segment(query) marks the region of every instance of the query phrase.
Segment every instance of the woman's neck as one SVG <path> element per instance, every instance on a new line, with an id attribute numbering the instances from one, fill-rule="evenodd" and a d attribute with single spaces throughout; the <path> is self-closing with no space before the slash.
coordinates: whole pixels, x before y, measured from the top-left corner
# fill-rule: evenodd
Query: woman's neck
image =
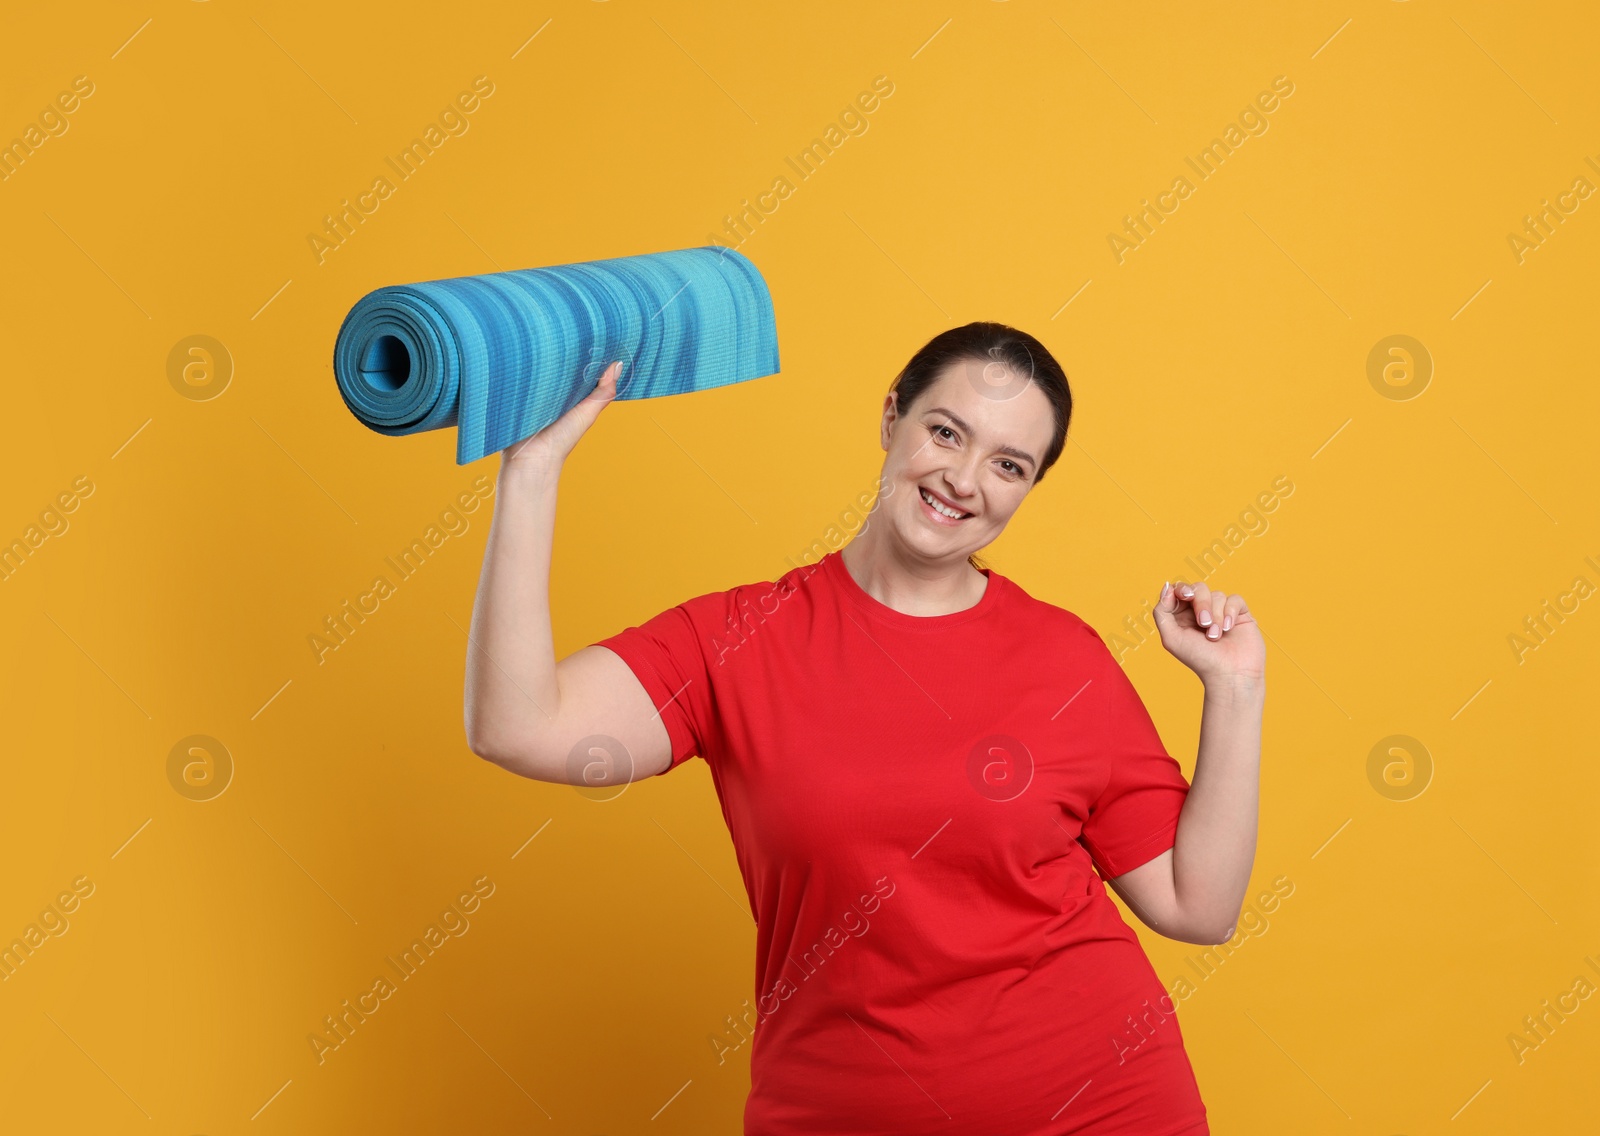
<path id="1" fill-rule="evenodd" d="M 883 541 L 871 539 L 871 529 L 844 546 L 840 553 L 843 565 L 863 591 L 884 605 L 902 613 L 921 617 L 951 614 L 969 609 L 981 601 L 988 584 L 988 577 L 969 563 L 965 557 L 953 565 L 933 563 L 887 546 Z"/>

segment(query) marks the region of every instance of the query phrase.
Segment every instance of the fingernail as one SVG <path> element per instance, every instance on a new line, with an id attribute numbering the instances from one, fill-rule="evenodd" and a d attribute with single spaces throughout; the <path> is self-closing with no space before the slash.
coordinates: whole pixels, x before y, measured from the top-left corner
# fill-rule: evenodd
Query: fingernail
<path id="1" fill-rule="evenodd" d="M 1222 625 L 1222 630 L 1225 631 L 1231 629 L 1232 621 L 1232 617 L 1231 614 L 1225 616 Z"/>
<path id="2" fill-rule="evenodd" d="M 1182 590 L 1183 598 L 1188 599 L 1193 598 L 1194 593 L 1193 588 L 1189 586 L 1185 586 Z"/>
<path id="3" fill-rule="evenodd" d="M 1204 627 L 1209 627 L 1212 623 L 1212 617 L 1208 611 L 1200 611 L 1198 618 L 1199 624 Z"/>

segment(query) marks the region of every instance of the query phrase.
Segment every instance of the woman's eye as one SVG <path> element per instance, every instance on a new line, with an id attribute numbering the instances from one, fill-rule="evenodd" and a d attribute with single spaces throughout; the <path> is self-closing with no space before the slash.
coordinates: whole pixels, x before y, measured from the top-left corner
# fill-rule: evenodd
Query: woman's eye
<path id="1" fill-rule="evenodd" d="M 946 424 L 931 425 L 930 430 L 934 437 L 942 441 L 959 440 L 950 426 Z M 1001 464 L 1006 473 L 1014 477 L 1022 477 L 1025 473 L 1018 464 L 1012 461 L 1003 459 Z"/>

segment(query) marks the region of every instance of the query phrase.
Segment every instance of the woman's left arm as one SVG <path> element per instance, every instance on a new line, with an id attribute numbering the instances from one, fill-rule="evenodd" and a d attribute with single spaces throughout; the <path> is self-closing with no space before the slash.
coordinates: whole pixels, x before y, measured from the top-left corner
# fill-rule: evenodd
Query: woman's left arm
<path id="1" fill-rule="evenodd" d="M 1220 943 L 1232 937 L 1248 886 L 1257 840 L 1260 753 L 1264 699 L 1264 640 L 1241 596 L 1210 590 L 1204 583 L 1165 587 L 1154 614 L 1163 645 L 1201 678 L 1205 691 L 1197 759 L 1191 786 L 1180 814 L 1174 847 L 1163 855 L 1110 881 L 1143 921 L 1165 936 L 1192 943 Z"/>

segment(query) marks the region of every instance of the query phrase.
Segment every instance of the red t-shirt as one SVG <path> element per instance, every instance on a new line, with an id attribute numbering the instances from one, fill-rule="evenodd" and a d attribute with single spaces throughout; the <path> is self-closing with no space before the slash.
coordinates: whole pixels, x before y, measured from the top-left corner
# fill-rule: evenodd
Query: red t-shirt
<path id="1" fill-rule="evenodd" d="M 653 699 L 672 740 L 672 769 L 696 754 L 708 762 L 757 924 L 756 1004 L 746 1136 L 811 1133 L 1198 1136 L 1210 1130 L 1171 1001 L 1101 880 L 1136 868 L 1172 846 L 1188 783 L 1165 748 L 1137 693 L 1097 633 L 1071 612 L 1036 599 L 992 569 L 980 603 L 964 611 L 924 618 L 899 612 L 866 594 L 834 551 L 777 579 L 698 596 L 599 642 L 624 659 Z"/>

